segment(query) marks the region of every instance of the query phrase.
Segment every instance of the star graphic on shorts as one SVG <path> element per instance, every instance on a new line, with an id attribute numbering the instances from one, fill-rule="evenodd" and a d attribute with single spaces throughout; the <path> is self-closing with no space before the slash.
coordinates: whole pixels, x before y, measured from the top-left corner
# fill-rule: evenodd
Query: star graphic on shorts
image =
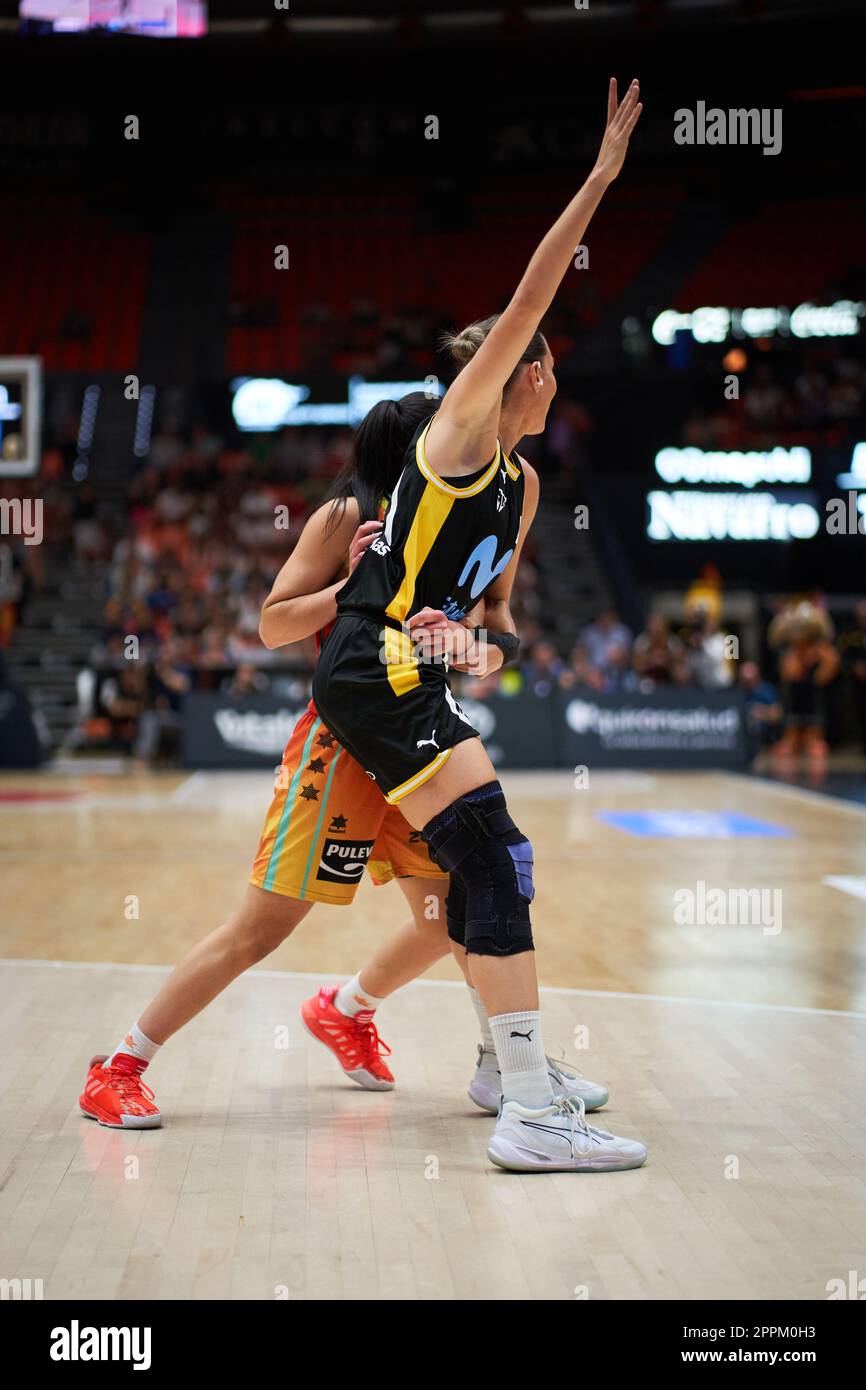
<path id="1" fill-rule="evenodd" d="M 302 786 L 300 794 L 301 799 L 311 800 L 318 800 L 319 794 L 318 790 L 311 784 Z"/>
<path id="2" fill-rule="evenodd" d="M 333 747 L 336 741 L 334 736 L 327 732 L 323 732 L 317 737 L 316 742 L 319 747 L 324 748 L 329 748 Z"/>
<path id="3" fill-rule="evenodd" d="M 346 828 L 347 822 L 347 818 L 342 815 L 337 815 L 332 818 L 329 829 L 332 831 L 342 830 Z"/>
<path id="4" fill-rule="evenodd" d="M 324 773 L 327 764 L 320 758 L 316 758 L 311 761 L 306 770 L 316 773 Z"/>

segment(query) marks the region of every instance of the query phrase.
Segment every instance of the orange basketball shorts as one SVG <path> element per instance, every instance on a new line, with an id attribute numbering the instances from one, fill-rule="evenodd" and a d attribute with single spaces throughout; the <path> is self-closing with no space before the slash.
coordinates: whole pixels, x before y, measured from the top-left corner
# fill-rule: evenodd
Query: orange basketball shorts
<path id="1" fill-rule="evenodd" d="M 373 781 L 324 726 L 312 702 L 295 727 L 287 745 L 277 779 L 274 796 L 266 818 L 250 881 L 258 887 L 297 899 L 342 905 L 351 903 L 366 867 L 376 885 L 397 877 L 448 878 L 431 860 L 426 845 L 394 805 L 389 805 Z"/>

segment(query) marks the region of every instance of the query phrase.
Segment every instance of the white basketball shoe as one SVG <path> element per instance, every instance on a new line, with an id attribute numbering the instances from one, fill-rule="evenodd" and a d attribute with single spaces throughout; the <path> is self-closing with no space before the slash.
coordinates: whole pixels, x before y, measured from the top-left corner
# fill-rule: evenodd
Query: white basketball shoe
<path id="1" fill-rule="evenodd" d="M 617 1137 L 587 1124 L 585 1120 L 585 1108 L 581 1100 L 556 1098 L 552 1105 L 538 1109 L 530 1109 L 515 1101 L 504 1101 L 487 1153 L 492 1162 L 501 1168 L 522 1172 L 546 1171 L 550 1172 L 569 1171 L 584 1172 L 615 1171 L 637 1168 L 643 1165 L 647 1156 L 647 1149 L 641 1142 Z"/>
<path id="2" fill-rule="evenodd" d="M 587 1112 L 593 1112 L 606 1104 L 609 1098 L 608 1089 L 587 1079 L 577 1072 L 547 1057 L 551 1085 L 555 1097 L 582 1101 Z M 480 1108 L 491 1114 L 498 1114 L 502 1094 L 501 1079 L 495 1052 L 479 1045 L 476 1069 L 468 1091 L 469 1098 Z"/>

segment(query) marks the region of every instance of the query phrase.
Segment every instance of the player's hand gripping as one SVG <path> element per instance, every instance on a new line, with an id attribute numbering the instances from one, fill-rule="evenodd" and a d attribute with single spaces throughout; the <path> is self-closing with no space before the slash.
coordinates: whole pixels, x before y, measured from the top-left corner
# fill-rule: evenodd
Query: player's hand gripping
<path id="1" fill-rule="evenodd" d="M 353 572 L 363 555 L 382 530 L 383 524 L 377 520 L 372 520 L 363 523 L 357 528 L 349 548 L 348 564 L 349 574 Z"/>
<path id="2" fill-rule="evenodd" d="M 448 665 L 463 665 L 468 662 L 475 648 L 476 643 L 471 628 L 465 623 L 448 620 L 444 612 L 426 606 L 408 620 L 407 627 L 419 657 L 425 662 L 447 661 Z"/>

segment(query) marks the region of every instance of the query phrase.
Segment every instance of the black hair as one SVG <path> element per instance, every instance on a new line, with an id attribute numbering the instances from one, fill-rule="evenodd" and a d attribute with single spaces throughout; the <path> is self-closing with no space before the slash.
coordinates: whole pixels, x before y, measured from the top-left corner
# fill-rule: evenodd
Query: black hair
<path id="1" fill-rule="evenodd" d="M 359 524 L 378 517 L 382 496 L 390 495 L 402 471 L 406 452 L 419 427 L 436 412 L 441 398 L 428 396 L 425 392 L 413 392 L 399 400 L 383 400 L 373 406 L 355 432 L 351 457 L 332 483 L 325 500 L 332 503 L 326 526 L 326 534 L 331 533 L 343 517 L 348 497 L 355 497 L 359 507 Z"/>

